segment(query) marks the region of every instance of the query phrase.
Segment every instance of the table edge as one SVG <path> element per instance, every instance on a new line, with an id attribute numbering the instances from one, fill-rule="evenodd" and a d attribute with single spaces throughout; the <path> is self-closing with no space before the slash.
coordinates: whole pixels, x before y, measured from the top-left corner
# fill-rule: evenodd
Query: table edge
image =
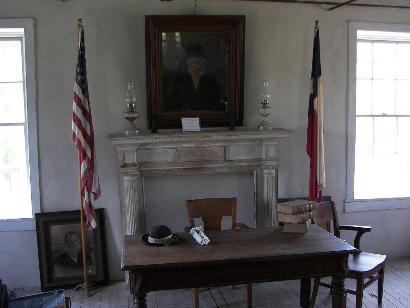
<path id="1" fill-rule="evenodd" d="M 330 255 L 344 255 L 355 254 L 359 252 L 359 250 L 355 248 L 345 250 L 324 252 L 316 253 L 318 252 L 312 253 L 296 254 L 269 256 L 259 257 L 255 257 L 247 259 L 240 258 L 236 259 L 232 259 L 210 260 L 189 262 L 177 263 L 150 264 L 146 265 L 127 265 L 129 266 L 123 264 L 123 258 L 121 261 L 121 271 L 138 270 L 160 269 L 163 268 L 177 268 L 191 266 L 205 266 L 211 264 L 213 265 L 218 264 L 231 264 L 249 262 L 258 262 L 278 260 L 289 259 L 295 259 L 307 257 L 323 256 Z"/>

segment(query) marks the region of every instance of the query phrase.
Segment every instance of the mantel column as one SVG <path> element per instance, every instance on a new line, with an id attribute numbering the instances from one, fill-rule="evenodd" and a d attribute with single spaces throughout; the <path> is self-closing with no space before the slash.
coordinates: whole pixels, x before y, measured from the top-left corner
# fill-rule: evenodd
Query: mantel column
<path id="1" fill-rule="evenodd" d="M 263 166 L 258 168 L 256 172 L 256 227 L 265 227 L 278 226 L 276 211 L 277 195 L 277 186 L 278 176 L 277 167 L 269 166 Z"/>
<path id="2" fill-rule="evenodd" d="M 133 235 L 146 232 L 146 224 L 144 202 L 144 197 L 143 180 L 141 170 L 132 168 L 135 169 L 131 171 L 121 172 L 122 198 L 123 210 L 123 223 L 124 231 L 125 235 Z"/>

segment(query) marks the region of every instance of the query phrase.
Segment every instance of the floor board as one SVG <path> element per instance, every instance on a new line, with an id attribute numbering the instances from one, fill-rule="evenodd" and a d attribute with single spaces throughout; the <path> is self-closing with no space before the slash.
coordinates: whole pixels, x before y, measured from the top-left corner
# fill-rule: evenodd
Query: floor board
<path id="1" fill-rule="evenodd" d="M 410 307 L 410 257 L 388 260 L 386 267 L 383 300 L 383 307 Z M 280 308 L 299 307 L 299 281 L 283 281 L 258 284 L 253 284 L 253 308 Z M 81 291 L 66 290 L 66 295 L 71 297 L 73 308 L 125 308 L 132 307 L 132 297 L 128 292 L 124 282 L 114 282 L 108 286 L 100 288 L 91 297 L 85 298 Z M 229 286 L 200 289 L 200 308 L 206 308 L 246 308 L 246 285 L 240 285 L 234 290 Z M 148 308 L 186 308 L 193 307 L 193 293 L 191 289 L 152 292 L 147 295 Z M 377 283 L 374 283 L 364 291 L 363 308 L 378 307 L 377 300 Z M 320 287 L 315 307 L 331 307 L 331 297 L 328 289 Z M 39 292 L 39 287 L 14 290 L 19 296 Z M 355 307 L 355 296 L 347 294 L 347 307 Z M 354 281 L 346 280 L 346 287 L 355 289 Z"/>

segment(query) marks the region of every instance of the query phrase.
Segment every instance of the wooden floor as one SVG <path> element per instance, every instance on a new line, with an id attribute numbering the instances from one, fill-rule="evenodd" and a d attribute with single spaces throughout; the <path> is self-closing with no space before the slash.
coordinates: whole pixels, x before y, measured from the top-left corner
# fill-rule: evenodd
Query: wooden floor
<path id="1" fill-rule="evenodd" d="M 410 257 L 388 261 L 386 268 L 383 307 L 410 307 Z M 299 281 L 286 281 L 258 284 L 253 284 L 253 307 L 280 308 L 299 307 Z M 115 282 L 110 285 L 99 289 L 90 297 L 84 298 L 82 292 L 75 292 L 71 290 L 66 290 L 66 295 L 71 297 L 73 308 L 133 307 L 132 298 L 128 293 L 124 282 Z M 232 307 L 246 308 L 246 286 L 238 286 L 238 290 L 234 290 L 229 286 L 216 288 L 204 288 L 200 290 L 200 307 L 206 308 L 217 307 Z M 150 292 L 147 297 L 148 307 L 157 308 L 167 307 L 178 308 L 193 307 L 193 295 L 191 290 L 175 290 L 171 291 Z M 375 283 L 366 289 L 363 302 L 363 307 L 377 307 L 377 283 Z M 326 288 L 320 288 L 317 301 L 315 307 L 331 307 L 331 297 Z M 15 290 L 19 294 L 35 293 L 39 289 L 31 288 Z M 355 307 L 355 300 L 353 295 L 347 294 L 347 307 Z M 346 286 L 351 288 L 355 285 L 347 279 Z"/>

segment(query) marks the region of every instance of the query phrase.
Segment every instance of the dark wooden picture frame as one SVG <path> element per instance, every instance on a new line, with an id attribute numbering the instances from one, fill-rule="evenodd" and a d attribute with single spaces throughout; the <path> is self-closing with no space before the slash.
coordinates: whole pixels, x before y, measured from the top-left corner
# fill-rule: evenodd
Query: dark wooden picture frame
<path id="1" fill-rule="evenodd" d="M 83 283 L 83 271 L 81 245 L 80 214 L 80 210 L 76 211 L 71 211 L 44 213 L 37 213 L 35 216 L 36 220 L 37 238 L 40 272 L 41 287 L 42 291 L 52 290 L 58 288 L 70 288 Z M 108 283 L 109 279 L 108 264 L 106 246 L 104 209 L 96 209 L 96 215 L 97 227 L 93 230 L 86 230 L 88 281 L 93 283 L 104 284 Z M 68 256 L 71 248 L 77 255 L 76 261 Z"/>
<path id="2" fill-rule="evenodd" d="M 217 16 L 209 15 L 181 16 L 158 15 L 154 16 L 146 16 L 146 57 L 148 121 L 150 128 L 154 131 L 158 128 L 181 128 L 181 117 L 199 117 L 201 127 L 241 126 L 243 121 L 244 62 L 245 16 Z M 188 56 L 199 55 L 204 58 L 204 66 L 210 71 L 205 82 L 200 79 L 199 86 L 189 77 L 183 83 L 175 75 L 182 70 L 168 68 L 166 62 L 176 68 L 178 63 L 188 62 Z M 184 93 L 194 93 L 198 97 L 206 97 L 208 103 L 200 102 L 200 107 L 195 107 Z M 166 50 L 164 46 L 170 46 L 173 41 L 169 41 L 168 35 L 172 35 L 178 50 L 171 52 L 170 47 Z M 214 84 L 218 85 L 217 96 L 208 95 Z M 191 92 L 180 88 L 181 84 L 185 84 L 192 88 Z M 207 85 L 202 87 L 202 96 L 196 94 L 203 83 Z M 168 94 L 172 92 L 177 95 Z M 189 86 L 186 82 L 190 82 Z"/>

